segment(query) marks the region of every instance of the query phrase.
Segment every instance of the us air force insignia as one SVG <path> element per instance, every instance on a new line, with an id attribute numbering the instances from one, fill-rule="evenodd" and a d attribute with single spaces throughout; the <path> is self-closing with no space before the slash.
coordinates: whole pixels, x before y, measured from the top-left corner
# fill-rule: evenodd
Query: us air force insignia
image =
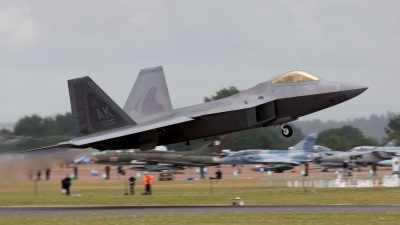
<path id="1" fill-rule="evenodd" d="M 220 145 L 221 141 L 214 141 L 214 145 L 216 146 Z"/>
<path id="2" fill-rule="evenodd" d="M 98 107 L 99 104 L 97 100 L 96 102 L 96 99 L 92 99 L 91 98 L 90 103 L 93 107 Z"/>

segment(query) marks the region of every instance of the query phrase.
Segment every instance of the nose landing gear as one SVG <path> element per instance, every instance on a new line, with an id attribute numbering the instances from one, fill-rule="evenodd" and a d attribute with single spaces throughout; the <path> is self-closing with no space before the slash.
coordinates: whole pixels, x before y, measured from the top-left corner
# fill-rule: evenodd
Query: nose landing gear
<path id="1" fill-rule="evenodd" d="M 283 136 L 287 138 L 291 137 L 293 133 L 293 130 L 291 126 L 287 125 L 281 125 L 280 128 Z M 278 125 L 274 126 L 279 130 L 279 126 Z"/>

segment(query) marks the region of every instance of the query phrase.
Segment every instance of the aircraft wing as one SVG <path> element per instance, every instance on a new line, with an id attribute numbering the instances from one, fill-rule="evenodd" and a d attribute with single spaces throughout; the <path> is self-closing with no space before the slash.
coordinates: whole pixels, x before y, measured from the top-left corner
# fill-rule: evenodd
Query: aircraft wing
<path id="1" fill-rule="evenodd" d="M 36 151 L 47 150 L 53 149 L 51 150 L 67 150 L 74 147 L 73 145 L 67 143 L 63 144 L 59 143 L 61 144 L 55 145 L 53 145 L 39 148 L 23 151 L 21 152 L 24 153 L 32 152 Z"/>
<path id="2" fill-rule="evenodd" d="M 295 160 L 294 160 L 287 158 L 274 158 L 272 159 L 262 159 L 254 161 L 252 161 L 252 163 L 269 164 L 284 164 L 297 165 L 301 165 L 303 162 Z M 310 162 L 312 161 L 310 160 L 309 160 Z"/>
<path id="3" fill-rule="evenodd" d="M 372 151 L 372 155 L 373 154 L 381 158 L 385 158 L 389 159 L 393 157 L 398 156 L 400 155 L 400 151 L 398 150 L 386 150 L 382 151 Z"/>
<path id="4" fill-rule="evenodd" d="M 160 119 L 134 126 L 127 126 L 108 131 L 104 131 L 87 135 L 86 136 L 78 137 L 66 142 L 62 142 L 57 145 L 50 146 L 24 151 L 26 152 L 30 152 L 34 151 L 54 149 L 65 148 L 78 148 L 82 146 L 102 141 L 120 137 L 129 135 L 136 134 L 146 131 L 152 130 L 175 124 L 181 123 L 194 120 L 185 116 L 176 115 L 169 117 Z"/>
<path id="5" fill-rule="evenodd" d="M 134 126 L 129 126 L 115 129 L 111 131 L 105 131 L 91 134 L 73 139 L 69 142 L 65 143 L 59 143 L 62 144 L 70 144 L 76 146 L 80 146 L 97 142 L 101 141 L 134 134 L 140 133 L 146 131 L 153 130 L 158 128 L 162 128 L 167 126 L 181 123 L 190 121 L 194 120 L 185 116 L 177 115 L 173 115 L 175 116 L 160 119 Z"/>

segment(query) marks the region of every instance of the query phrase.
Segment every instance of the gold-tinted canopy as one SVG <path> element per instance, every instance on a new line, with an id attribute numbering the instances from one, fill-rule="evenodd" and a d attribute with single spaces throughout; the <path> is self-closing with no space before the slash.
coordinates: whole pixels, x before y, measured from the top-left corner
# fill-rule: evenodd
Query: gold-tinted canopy
<path id="1" fill-rule="evenodd" d="M 319 80 L 322 79 L 314 75 L 304 71 L 293 71 L 281 75 L 272 79 L 271 82 L 272 83 L 289 83 L 306 82 L 310 82 Z"/>

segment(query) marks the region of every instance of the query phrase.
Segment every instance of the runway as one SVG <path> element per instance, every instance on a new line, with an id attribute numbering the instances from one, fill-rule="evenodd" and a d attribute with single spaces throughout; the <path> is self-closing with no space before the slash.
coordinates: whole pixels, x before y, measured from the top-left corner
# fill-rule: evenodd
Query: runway
<path id="1" fill-rule="evenodd" d="M 282 206 L 91 206 L 87 207 L 83 206 L 71 207 L 0 207 L 0 216 L 16 216 L 20 215 L 29 216 L 46 216 L 50 215 L 55 216 L 118 216 L 141 215 L 170 214 L 209 214 L 226 213 L 230 214 L 235 213 L 307 213 L 334 212 L 400 212 L 400 205 L 306 205 L 286 206 L 280 205 Z"/>

